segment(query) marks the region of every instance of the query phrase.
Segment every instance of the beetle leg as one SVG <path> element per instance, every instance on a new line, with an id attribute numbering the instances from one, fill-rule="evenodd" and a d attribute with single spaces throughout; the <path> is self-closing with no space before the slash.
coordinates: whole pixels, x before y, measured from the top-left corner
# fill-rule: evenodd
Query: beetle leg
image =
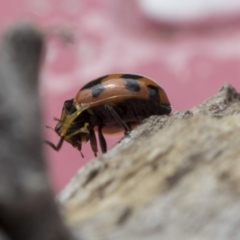
<path id="1" fill-rule="evenodd" d="M 113 107 L 109 105 L 105 105 L 105 108 L 109 110 L 112 115 L 119 124 L 124 130 L 125 131 L 125 135 L 129 135 L 130 129 L 127 125 L 121 118 L 118 114 L 113 108 Z"/>
<path id="2" fill-rule="evenodd" d="M 95 158 L 97 155 L 98 149 L 97 148 L 97 144 L 96 137 L 95 133 L 93 129 L 89 129 L 90 138 L 90 142 L 93 153 L 94 151 Z"/>
<path id="3" fill-rule="evenodd" d="M 126 132 L 125 130 L 124 134 L 125 136 L 129 136 L 129 134 L 132 129 L 131 130 L 131 125 L 129 124 L 125 124 L 128 126 L 129 130 L 129 131 Z"/>
<path id="4" fill-rule="evenodd" d="M 98 128 L 98 136 L 100 144 L 100 145 L 102 152 L 102 153 L 106 153 L 107 151 L 107 146 L 106 141 L 104 137 L 102 131 L 102 127 L 104 126 L 99 125 Z"/>
<path id="5" fill-rule="evenodd" d="M 64 139 L 65 138 L 61 137 L 57 145 L 54 145 L 52 142 L 46 141 L 43 142 L 48 145 L 54 149 L 55 151 L 59 151 L 63 143 Z"/>
<path id="6" fill-rule="evenodd" d="M 73 145 L 74 147 L 78 149 L 83 159 L 84 157 L 84 156 L 81 150 L 82 144 L 81 143 L 81 139 L 80 142 L 79 142 L 75 145 Z"/>

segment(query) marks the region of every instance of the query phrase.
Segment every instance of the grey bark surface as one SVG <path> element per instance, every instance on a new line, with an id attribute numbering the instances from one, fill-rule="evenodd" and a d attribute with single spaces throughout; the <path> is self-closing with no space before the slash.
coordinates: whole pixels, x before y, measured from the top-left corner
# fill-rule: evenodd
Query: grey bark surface
<path id="1" fill-rule="evenodd" d="M 231 85 L 224 85 L 217 94 L 192 110 L 175 112 L 170 116 L 153 116 L 146 120 L 136 129 L 131 132 L 130 137 L 125 137 L 105 154 L 91 161 L 78 172 L 59 196 L 59 201 L 62 207 L 62 212 L 75 235 L 85 240 L 137 240 L 180 239 L 187 240 L 240 239 L 240 100 L 240 96 Z"/>

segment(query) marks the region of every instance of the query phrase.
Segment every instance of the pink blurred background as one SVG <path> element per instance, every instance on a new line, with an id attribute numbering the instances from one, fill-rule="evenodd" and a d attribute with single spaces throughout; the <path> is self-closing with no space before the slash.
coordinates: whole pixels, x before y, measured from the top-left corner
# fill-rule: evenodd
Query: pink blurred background
<path id="1" fill-rule="evenodd" d="M 46 31 L 60 32 L 73 37 L 73 42 L 65 43 L 58 38 L 48 37 L 45 60 L 40 81 L 40 91 L 43 115 L 43 124 L 54 127 L 56 123 L 53 119 L 55 117 L 59 118 L 63 102 L 68 99 L 73 98 L 82 85 L 91 80 L 106 74 L 117 72 L 134 73 L 145 75 L 158 82 L 166 91 L 175 111 L 192 107 L 214 94 L 224 83 L 230 83 L 239 90 L 240 86 L 240 0 L 198 0 L 194 1 L 184 0 L 180 1 L 176 0 L 73 0 L 0 0 L 0 30 L 13 21 L 28 19 L 37 23 Z M 88 143 L 82 147 L 85 158 L 81 158 L 79 152 L 66 143 L 58 153 L 46 146 L 44 148 L 47 159 L 51 181 L 56 192 L 60 191 L 81 166 L 93 158 L 93 154 Z M 54 132 L 45 128 L 43 137 L 56 143 L 59 139 Z M 107 137 L 109 147 L 117 142 L 122 136 Z"/>

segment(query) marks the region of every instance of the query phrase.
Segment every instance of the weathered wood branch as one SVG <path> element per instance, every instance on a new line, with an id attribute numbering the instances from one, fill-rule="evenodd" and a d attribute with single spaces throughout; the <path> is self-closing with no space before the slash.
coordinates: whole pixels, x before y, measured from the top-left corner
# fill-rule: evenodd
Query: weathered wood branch
<path id="1" fill-rule="evenodd" d="M 92 161 L 79 171 L 59 197 L 65 216 L 72 230 L 82 239 L 115 240 L 130 240 L 185 239 L 202 239 L 206 240 L 219 239 L 240 239 L 240 125 L 240 96 L 231 85 L 224 85 L 217 94 L 192 110 L 176 112 L 169 116 L 152 116 L 135 130 L 131 132 L 131 136 L 123 139 L 106 154 Z"/>
<path id="2" fill-rule="evenodd" d="M 5 34 L 2 41 L 0 53 L 0 120 L 0 240 L 67 240 L 71 238 L 62 222 L 49 184 L 47 178 L 44 160 L 42 154 L 42 146 L 40 118 L 38 99 L 37 83 L 43 45 L 43 38 L 39 31 L 29 24 L 23 24 L 8 30 Z"/>

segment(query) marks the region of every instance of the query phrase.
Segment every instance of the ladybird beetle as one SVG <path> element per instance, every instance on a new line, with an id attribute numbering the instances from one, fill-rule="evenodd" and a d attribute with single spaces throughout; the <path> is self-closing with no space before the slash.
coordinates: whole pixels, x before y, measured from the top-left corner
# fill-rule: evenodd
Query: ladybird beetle
<path id="1" fill-rule="evenodd" d="M 80 89 L 74 99 L 65 101 L 62 110 L 61 116 L 55 128 L 55 132 L 61 137 L 57 145 L 45 140 L 45 142 L 57 151 L 61 148 L 64 140 L 71 144 L 81 152 L 82 143 L 89 141 L 95 157 L 98 151 L 95 131 L 98 131 L 98 137 L 101 149 L 104 154 L 107 150 L 107 145 L 103 133 L 113 134 L 123 130 L 126 135 L 138 124 L 144 119 L 152 115 L 168 115 L 171 111 L 171 106 L 165 91 L 156 83 L 150 79 L 143 76 L 131 74 L 112 74 L 101 77 L 89 82 Z"/>

